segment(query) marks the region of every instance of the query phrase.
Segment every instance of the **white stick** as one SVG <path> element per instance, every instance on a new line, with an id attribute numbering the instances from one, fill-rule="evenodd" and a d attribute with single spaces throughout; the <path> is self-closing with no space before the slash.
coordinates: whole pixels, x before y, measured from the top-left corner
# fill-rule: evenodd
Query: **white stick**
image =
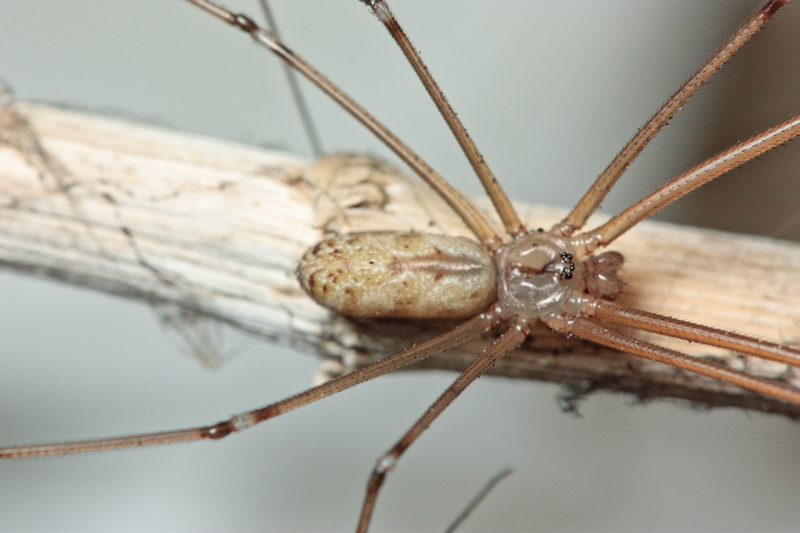
<path id="1" fill-rule="evenodd" d="M 0 110 L 0 264 L 108 292 L 168 304 L 221 320 L 247 331 L 348 361 L 383 356 L 447 326 L 415 323 L 353 322 L 318 307 L 300 290 L 293 273 L 303 250 L 331 232 L 387 229 L 470 235 L 458 218 L 423 184 L 369 158 L 343 155 L 328 157 L 310 166 L 297 157 L 39 106 L 21 105 Z M 647 222 L 620 239 L 614 248 L 625 254 L 626 304 L 783 343 L 800 342 L 800 285 L 782 282 L 800 273 L 800 247 L 796 244 Z M 496 374 L 554 381 L 575 387 L 623 389 L 640 395 L 675 396 L 713 404 L 741 405 L 798 415 L 775 403 L 762 404 L 737 389 L 561 337 L 542 329 L 528 346 L 496 367 Z M 783 365 L 750 359 L 694 345 L 680 345 L 681 350 L 724 358 L 730 364 L 769 377 L 780 377 L 792 381 L 794 374 Z M 549 226 L 564 213 L 552 208 L 518 205 L 524 221 L 531 228 Z M 481 342 L 432 363 L 436 368 L 462 368 L 472 359 Z M 478 199 L 478 208 L 490 214 L 487 202 Z"/>

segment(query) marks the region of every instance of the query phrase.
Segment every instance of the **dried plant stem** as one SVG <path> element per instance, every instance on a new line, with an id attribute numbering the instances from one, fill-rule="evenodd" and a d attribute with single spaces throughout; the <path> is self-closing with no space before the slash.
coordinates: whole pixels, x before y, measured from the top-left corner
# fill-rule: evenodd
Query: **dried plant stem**
<path id="1" fill-rule="evenodd" d="M 462 223 L 430 189 L 369 158 L 336 155 L 311 165 L 295 157 L 44 107 L 8 104 L 0 109 L 0 266 L 30 272 L 219 319 L 247 331 L 348 362 L 381 357 L 437 333 L 452 324 L 347 320 L 318 307 L 300 290 L 293 273 L 302 252 L 329 232 L 392 229 L 470 235 Z M 800 246 L 790 243 L 645 222 L 621 238 L 614 248 L 625 254 L 626 303 L 660 314 L 727 329 L 780 343 L 800 342 L 800 285 L 787 282 L 800 274 Z M 700 404 L 738 406 L 799 417 L 798 407 L 755 396 L 734 387 L 558 335 L 541 327 L 524 347 L 499 363 L 490 373 L 562 383 L 577 391 L 604 389 L 629 391 L 642 398 L 669 397 L 689 399 Z M 781 363 L 764 362 L 714 349 L 659 339 L 660 344 L 708 356 L 760 375 L 796 383 L 794 373 Z M 482 340 L 425 363 L 425 367 L 465 369 L 486 342 Z M 526 227 L 548 227 L 565 215 L 560 210 L 517 204 Z M 478 201 L 477 206 L 500 229 L 487 201 Z"/>

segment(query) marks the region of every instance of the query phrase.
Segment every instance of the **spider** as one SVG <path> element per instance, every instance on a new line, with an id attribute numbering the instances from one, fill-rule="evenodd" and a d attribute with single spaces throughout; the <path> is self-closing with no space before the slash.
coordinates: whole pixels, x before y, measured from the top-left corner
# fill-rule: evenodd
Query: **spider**
<path id="1" fill-rule="evenodd" d="M 127 428 L 123 427 L 119 430 L 121 431 L 123 431 Z M 427 402 L 428 400 L 426 399 L 423 403 Z M 52 462 L 48 462 L 47 464 L 52 464 Z M 384 444 L 385 442 L 388 439 L 384 439 Z M 630 132 L 625 132 L 625 135 L 628 135 L 626 134 Z M 661 96 L 658 97 L 661 98 Z M 614 149 L 612 148 L 611 148 L 612 150 Z M 391 439 L 391 437 L 388 438 Z M 727 31 L 729 30 L 724 30 Z M 228 410 L 230 410 L 229 408 Z"/>

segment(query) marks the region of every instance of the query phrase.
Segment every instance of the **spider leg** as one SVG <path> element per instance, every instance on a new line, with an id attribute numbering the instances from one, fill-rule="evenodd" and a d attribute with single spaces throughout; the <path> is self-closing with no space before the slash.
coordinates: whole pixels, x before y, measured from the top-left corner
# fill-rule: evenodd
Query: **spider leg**
<path id="1" fill-rule="evenodd" d="M 666 101 L 636 133 L 620 151 L 593 184 L 569 215 L 552 229 L 553 233 L 568 236 L 583 226 L 586 221 L 597 209 L 623 173 L 656 135 L 675 115 L 696 91 L 701 87 L 775 14 L 789 0 L 768 0 L 730 36 L 694 74 Z"/>
<path id="2" fill-rule="evenodd" d="M 365 2 L 388 30 L 409 62 L 448 125 L 490 198 L 509 235 L 516 236 L 526 232 L 511 202 L 503 190 L 480 152 L 423 61 L 390 9 L 386 0 L 366 0 Z"/>
<path id="3" fill-rule="evenodd" d="M 558 331 L 625 352 L 723 381 L 768 396 L 796 404 L 800 404 L 800 389 L 775 381 L 750 375 L 719 364 L 694 357 L 640 340 L 611 329 L 602 324 L 595 323 L 586 317 L 566 315 L 548 316 L 543 319 L 549 326 Z"/>
<path id="4" fill-rule="evenodd" d="M 726 149 L 682 174 L 623 211 L 598 228 L 572 237 L 573 244 L 580 255 L 590 253 L 599 247 L 608 245 L 621 235 L 681 197 L 714 179 L 774 148 L 800 135 L 800 113 L 783 122 Z"/>
<path id="5" fill-rule="evenodd" d="M 395 445 L 392 449 L 379 459 L 370 476 L 358 526 L 357 532 L 366 533 L 368 529 L 379 491 L 387 474 L 392 470 L 402 455 L 443 411 L 472 383 L 484 372 L 493 365 L 502 357 L 517 348 L 527 336 L 531 327 L 527 320 L 517 319 L 512 327 L 483 352 L 439 397 Z"/>
<path id="6" fill-rule="evenodd" d="M 482 334 L 497 323 L 497 313 L 490 311 L 476 316 L 450 331 L 431 340 L 424 342 L 352 372 L 283 400 L 261 408 L 238 414 L 216 424 L 172 431 L 148 433 L 118 437 L 0 448 L 0 459 L 61 455 L 187 442 L 208 439 L 220 439 L 232 433 L 246 430 L 261 422 L 293 410 L 425 358 L 459 345 Z"/>
<path id="7" fill-rule="evenodd" d="M 733 351 L 800 367 L 800 350 L 727 331 L 656 314 L 622 305 L 614 302 L 586 296 L 586 302 L 580 310 L 584 316 L 620 325 L 634 327 L 641 330 L 726 349 Z"/>
<path id="8" fill-rule="evenodd" d="M 451 186 L 420 157 L 386 127 L 335 84 L 276 38 L 273 34 L 263 29 L 247 16 L 240 13 L 235 13 L 210 0 L 186 0 L 223 21 L 236 27 L 247 33 L 260 45 L 265 47 L 310 81 L 366 127 L 436 191 L 462 219 L 484 245 L 491 250 L 495 250 L 503 243 L 500 238 L 471 204 Z"/>

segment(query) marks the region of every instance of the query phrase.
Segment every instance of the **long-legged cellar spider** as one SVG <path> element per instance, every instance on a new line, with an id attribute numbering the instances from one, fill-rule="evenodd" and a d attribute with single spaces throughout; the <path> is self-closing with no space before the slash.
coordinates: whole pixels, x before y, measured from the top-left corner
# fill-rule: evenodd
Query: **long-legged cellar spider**
<path id="1" fill-rule="evenodd" d="M 411 457 L 393 476 L 380 503 L 378 518 L 402 528 L 429 528 L 432 523 L 445 523 L 469 493 L 458 493 L 452 488 L 471 482 L 475 487 L 492 471 L 507 463 L 516 464 L 519 473 L 504 485 L 497 508 L 487 501 L 485 522 L 476 515 L 475 527 L 598 528 L 598 522 L 643 529 L 649 524 L 665 527 L 700 523 L 725 529 L 723 518 L 736 525 L 752 520 L 752 527 L 775 524 L 793 511 L 776 511 L 774 501 L 785 498 L 788 510 L 796 502 L 796 429 L 762 416 L 753 421 L 740 413 L 715 413 L 712 417 L 656 405 L 646 410 L 618 408 L 607 414 L 608 399 L 585 405 L 586 418 L 582 422 L 559 416 L 552 406 L 553 389 L 530 391 L 530 386 L 512 386 L 510 391 L 496 392 L 494 399 L 477 399 L 475 390 L 456 404 L 415 447 Z M 157 522 L 171 528 L 213 527 L 214 520 L 229 527 L 234 517 L 261 529 L 272 526 L 279 530 L 349 526 L 362 493 L 362 472 L 367 472 L 377 455 L 427 406 L 450 377 L 425 377 L 425 392 L 417 394 L 403 378 L 384 380 L 382 385 L 359 387 L 356 407 L 343 406 L 343 399 L 301 411 L 290 418 L 299 420 L 294 425 L 288 419 L 272 421 L 273 429 L 238 439 L 239 444 L 222 442 L 212 446 L 182 446 L 174 449 L 3 464 L 3 515 L 29 525 L 34 518 L 84 528 L 106 513 L 115 514 L 117 522 L 104 522 L 106 528 Z M 703 13 L 686 6 L 654 6 L 655 16 L 636 6 L 643 20 L 620 20 L 630 9 L 589 11 L 589 5 L 569 14 L 560 5 L 558 14 L 537 12 L 524 16 L 519 5 L 505 15 L 523 25 L 502 26 L 477 9 L 436 13 L 426 5 L 421 22 L 399 4 L 400 16 L 428 60 L 438 53 L 439 41 L 449 43 L 440 33 L 452 24 L 462 36 L 472 31 L 482 34 L 494 28 L 504 28 L 494 40 L 505 45 L 504 52 L 524 50 L 536 58 L 548 41 L 525 42 L 531 32 L 540 37 L 545 28 L 530 31 L 529 25 L 543 20 L 542 26 L 558 26 L 564 40 L 547 53 L 564 53 L 565 42 L 574 43 L 572 35 L 566 40 L 563 36 L 572 27 L 588 33 L 592 27 L 602 27 L 602 32 L 586 36 L 590 45 L 574 45 L 575 54 L 556 60 L 532 80 L 519 80 L 537 64 L 533 59 L 522 59 L 509 80 L 498 79 L 503 73 L 481 73 L 479 83 L 473 80 L 467 92 L 479 92 L 480 106 L 460 101 L 458 84 L 443 77 L 442 65 L 430 65 L 495 169 L 503 183 L 519 175 L 524 185 L 510 195 L 517 199 L 534 189 L 526 172 L 532 167 L 538 176 L 575 176 L 580 185 L 566 185 L 563 181 L 558 185 L 563 196 L 544 198 L 537 180 L 533 201 L 550 201 L 564 205 L 573 201 L 631 133 L 648 115 L 756 5 L 723 6 L 734 12 L 719 21 L 722 6 L 706 6 Z M 251 357 L 248 363 L 239 360 L 216 376 L 197 373 L 199 382 L 193 394 L 172 390 L 155 400 L 155 406 L 145 404 L 156 391 L 193 378 L 185 360 L 173 355 L 157 355 L 141 340 L 142 330 L 125 314 L 118 334 L 122 345 L 113 347 L 99 341 L 100 333 L 88 333 L 87 324 L 66 325 L 67 337 L 84 336 L 89 343 L 73 347 L 62 362 L 50 360 L 35 367 L 33 385 L 23 385 L 24 371 L 3 370 L 4 379 L 12 379 L 2 389 L 4 406 L 13 406 L 12 421 L 3 423 L 4 442 L 46 441 L 89 434 L 126 433 L 138 427 L 179 427 L 190 421 L 207 421 L 265 402 L 266 392 L 272 400 L 304 388 L 311 370 L 301 369 L 296 384 L 282 376 L 273 386 L 265 378 L 276 370 L 253 368 L 274 358 Z M 21 96 L 94 105 L 110 104 L 137 114 L 155 112 L 188 129 L 210 132 L 210 126 L 140 103 L 129 104 L 110 95 L 111 66 L 100 64 L 95 52 L 122 66 L 126 89 L 139 95 L 145 91 L 130 81 L 141 76 L 135 60 L 123 61 L 124 51 L 112 52 L 110 47 L 136 38 L 148 42 L 146 62 L 163 55 L 167 45 L 153 44 L 160 33 L 190 54 L 199 45 L 190 38 L 175 38 L 175 20 L 189 18 L 184 5 L 137 6 L 149 17 L 142 30 L 130 29 L 137 16 L 104 14 L 96 5 L 92 18 L 92 31 L 58 34 L 73 30 L 81 12 L 74 10 L 74 21 L 57 11 L 62 8 L 51 6 L 52 23 L 39 14 L 28 23 L 4 13 L 0 20 L 23 28 L 30 42 L 45 51 L 45 59 L 24 64 L 51 87 L 69 86 L 52 76 L 70 49 L 64 43 L 76 43 L 76 33 L 106 34 L 111 44 L 95 45 L 96 51 L 74 44 L 79 64 L 86 69 L 66 69 L 73 84 L 104 88 L 103 96 L 82 96 L 77 93 L 38 93 L 26 87 L 22 74 L 15 71 L 2 72 L 17 87 Z M 626 198 L 607 202 L 610 211 L 629 203 L 653 187 L 640 184 L 638 178 L 657 173 L 657 180 L 667 179 L 732 141 L 749 135 L 788 116 L 798 105 L 781 99 L 772 114 L 759 112 L 759 122 L 753 126 L 736 126 L 736 131 L 710 145 L 710 128 L 704 128 L 696 123 L 713 111 L 715 91 L 723 91 L 725 83 L 740 86 L 734 81 L 724 82 L 738 64 L 764 57 L 773 60 L 778 51 L 766 53 L 746 49 L 699 95 L 712 111 L 699 110 L 702 102 L 678 117 L 643 157 L 623 186 L 633 189 Z M 368 36 L 353 39 L 353 47 L 360 51 L 351 55 L 329 44 L 335 36 L 327 37 L 318 64 L 334 79 L 346 79 L 353 72 L 373 74 L 375 66 L 355 66 L 358 61 L 369 61 L 374 52 L 377 66 L 391 62 L 397 71 L 401 93 L 417 85 L 382 30 L 355 5 L 345 3 L 334 7 L 342 12 L 344 21 L 333 25 L 340 34 L 345 26 L 349 35 Z M 432 110 L 431 125 L 396 125 L 411 109 L 431 110 L 427 103 L 407 102 L 399 111 L 380 109 L 383 96 L 355 96 L 393 127 L 401 137 L 414 139 L 412 144 L 426 146 L 425 154 L 444 152 L 434 164 L 446 176 L 466 176 L 473 182 L 464 163 L 447 163 L 446 156 L 461 157 L 448 139 L 438 148 L 439 140 L 448 137 Z M 219 62 L 257 52 L 241 44 L 241 39 L 214 39 L 215 48 L 230 40 L 234 51 L 220 54 L 218 60 L 183 54 L 175 69 L 188 69 L 187 63 L 197 62 L 215 69 Z M 188 88 L 162 78 L 144 85 L 172 96 L 168 106 L 201 89 L 211 76 L 207 71 Z M 321 32 L 308 26 L 330 19 L 324 5 L 313 10 L 319 13 L 319 21 L 310 16 L 295 22 L 293 18 L 280 18 L 288 36 Z M 775 33 L 792 34 L 797 25 L 789 18 L 797 11 L 790 6 L 757 39 L 782 41 Z M 77 401 L 73 406 L 64 399 L 89 387 L 63 374 L 68 367 L 80 368 L 78 374 L 90 377 L 99 396 Z M 17 349 L 11 337 L 21 322 L 3 330 L 3 352 L 53 355 L 57 347 Z M 741 185 L 746 179 L 743 175 L 771 165 L 774 158 L 787 157 L 797 148 L 790 146 L 729 176 Z M 129 367 L 119 372 L 121 381 L 134 383 L 134 392 L 124 393 L 109 371 L 97 371 L 112 358 L 127 360 Z M 355 141 L 325 140 L 329 148 L 380 150 L 378 143 L 359 133 Z M 224 98 L 212 87 L 213 100 L 191 111 L 196 115 L 243 115 L 223 110 Z M 593 478 L 597 470 L 608 471 L 624 511 L 614 510 L 612 495 L 596 493 L 605 484 Z M 276 446 L 270 439 L 286 433 L 294 455 L 275 460 Z M 664 81 L 664 88 L 654 88 L 654 70 L 661 72 L 663 58 L 677 72 Z M 501 91 L 520 88 L 513 110 L 505 115 L 493 106 L 510 99 Z M 762 464 L 769 452 L 774 448 L 789 449 L 779 468 Z M 674 153 L 678 138 L 699 131 L 689 141 L 691 148 L 681 161 Z M 476 58 L 465 48 L 453 48 L 448 54 L 461 53 L 464 71 L 473 71 Z M 85 348 L 100 347 L 102 361 L 92 365 L 82 361 Z M 791 68 L 780 70 L 782 79 L 767 86 L 796 87 Z M 720 490 L 719 484 L 733 485 L 736 495 L 709 501 L 709 494 Z M 691 482 L 674 472 L 689 473 L 705 462 L 713 474 L 703 473 Z M 740 468 L 746 481 L 730 481 L 726 476 L 714 474 L 724 469 Z M 248 376 L 257 390 L 248 396 L 233 396 Z M 770 507 L 756 503 L 756 495 L 764 496 L 768 484 L 781 495 L 768 497 Z M 612 451 L 597 452 L 609 433 L 622 435 L 620 442 L 607 445 Z M 476 46 L 476 51 L 486 53 L 487 43 L 468 37 L 458 46 Z M 640 455 L 662 441 L 666 449 L 649 460 Z M 44 47 L 39 31 L 60 36 L 56 45 Z M 788 435 L 784 442 L 765 447 L 764 435 Z M 4 63 L 24 47 L 4 43 Z M 518 408 L 523 418 L 515 423 L 497 419 Z M 54 296 L 27 296 L 39 306 L 50 306 Z M 664 492 L 680 492 L 677 503 L 652 503 L 664 498 Z M 426 39 L 423 28 L 417 28 L 428 20 L 434 23 L 437 33 Z M 388 406 L 380 406 L 378 396 L 391 385 L 393 387 Z M 462 418 L 468 429 L 448 430 L 449 419 Z M 481 70 L 507 63 L 485 55 Z M 288 39 L 308 57 L 316 57 L 303 41 Z M 602 72 L 613 72 L 613 94 L 602 93 L 608 82 Z M 253 137 L 283 140 L 287 133 L 256 133 Z M 726 436 L 709 436 L 707 425 L 721 425 Z M 564 70 L 586 74 L 581 81 L 563 79 Z M 470 108 L 483 111 L 492 125 L 482 126 L 480 115 L 472 118 Z M 345 440 L 339 428 L 343 411 L 350 422 Z M 81 518 L 67 518 L 59 506 L 76 508 Z M 460 18 L 470 11 L 481 23 L 476 28 Z M 63 381 L 64 391 L 56 392 L 56 384 L 42 384 L 50 373 L 55 381 Z M 516 480 L 528 475 L 535 479 L 528 488 L 519 488 Z M 579 156 L 574 148 L 555 156 L 556 146 L 582 146 Z M 198 494 L 199 486 L 208 485 L 217 489 L 211 496 Z M 229 64 L 227 72 L 216 77 L 236 80 L 235 68 Z M 19 304 L 5 311 L 11 319 L 20 319 Z M 257 83 L 238 84 L 252 86 L 254 98 L 262 98 L 262 88 Z M 684 67 L 677 67 L 675 57 L 692 52 Z M 402 403 L 409 414 L 393 416 L 391 409 Z M 477 457 L 491 455 L 489 465 L 476 468 Z M 664 509 L 679 507 L 682 517 L 667 517 Z M 665 30 L 664 20 L 677 20 L 677 30 Z M 490 445 L 476 442 L 479 434 L 490 434 Z M 335 53 L 339 64 L 331 66 L 324 53 Z M 618 470 L 630 465 L 635 470 L 629 479 Z M 107 419 L 98 425 L 98 409 L 107 409 Z M 612 58 L 633 47 L 633 58 Z M 627 68 L 635 81 L 616 79 Z M 348 455 L 360 462 L 352 468 L 344 464 Z M 701 433 L 695 438 L 683 434 L 699 426 Z M 67 423 L 62 417 L 74 412 L 79 420 Z M 298 503 L 301 511 L 287 511 L 288 502 Z M 649 63 L 638 55 L 655 49 Z M 261 56 L 249 71 L 264 69 Z M 651 476 L 641 472 L 647 468 L 664 468 Z M 236 467 L 226 463 L 239 457 L 245 466 Z M 546 433 L 553 437 L 552 445 L 539 441 Z M 522 427 L 530 428 L 531 436 L 517 436 Z M 155 492 L 159 486 L 167 486 L 168 497 Z M 467 454 L 467 459 L 453 458 L 456 449 Z M 321 451 L 333 451 L 332 459 L 321 459 Z M 689 38 L 703 38 L 699 45 L 687 45 Z M 302 418 L 318 411 L 321 421 Z M 286 471 L 267 470 L 292 462 Z M 419 486 L 424 479 L 434 483 L 433 489 Z M 577 442 L 589 442 L 589 448 L 572 448 Z M 666 412 L 671 421 L 662 422 L 657 413 Z M 518 460 L 507 448 L 519 449 L 522 453 Z M 95 21 L 122 21 L 100 27 Z M 131 462 L 133 474 L 119 470 Z M 239 367 L 244 375 L 235 381 L 233 374 Z M 198 22 L 210 30 L 217 27 L 211 22 Z M 508 133 L 498 137 L 499 121 Z M 516 121 L 521 126 L 520 134 L 510 129 Z M 185 463 L 189 473 L 178 473 L 177 468 Z M 98 79 L 91 80 L 87 68 L 97 72 Z M 242 127 L 238 122 L 230 136 L 236 136 Z M 147 375 L 139 379 L 131 377 L 131 371 Z M 760 473 L 762 482 L 754 482 L 750 476 Z M 494 138 L 502 138 L 504 142 L 487 146 Z M 144 356 L 155 356 L 152 364 L 141 359 Z M 186 404 L 189 413 L 183 415 L 179 405 Z M 495 6 L 485 6 L 488 12 L 499 13 Z M 621 114 L 630 111 L 634 115 L 628 121 Z M 484 389 L 494 389 L 494 383 L 477 386 Z M 15 471 L 26 481 L 14 482 Z M 789 50 L 793 47 L 779 42 L 778 48 Z M 358 130 L 347 121 L 344 130 Z M 40 313 L 28 320 L 44 321 Z M 577 62 L 591 53 L 586 65 Z M 754 105 L 749 99 L 739 105 L 746 107 Z M 678 464 L 665 466 L 670 456 Z M 786 221 L 785 215 L 767 226 Z M 532 93 L 543 85 L 544 95 Z M 744 440 L 740 448 L 729 441 Z M 732 429 L 734 421 L 742 421 L 738 429 Z M 336 511 L 343 509 L 343 518 L 336 518 Z M 613 32 L 607 24 L 617 19 Z M 337 111 L 330 120 L 342 120 Z M 6 36 L 15 33 L 5 29 L 0 34 Z M 176 376 L 171 376 L 169 367 L 175 366 Z M 165 25 L 153 28 L 154 19 Z M 509 156 L 503 150 L 523 153 Z M 369 58 L 363 43 L 369 42 Z M 74 303 L 66 315 L 74 315 Z M 427 456 L 433 465 L 421 463 Z M 557 97 L 566 96 L 562 107 Z M 559 131 L 558 122 L 569 126 Z M 515 511 L 526 516 L 514 519 Z M 67 476 L 61 481 L 56 477 L 60 473 Z M 303 429 L 314 430 L 303 437 Z M 719 118 L 730 113 L 717 111 Z M 620 61 L 611 65 L 599 61 Z M 341 56 L 353 57 L 342 63 Z M 447 15 L 447 24 L 438 15 Z M 114 500 L 124 501 L 114 508 Z M 635 506 L 640 515 L 630 513 Z M 538 140 L 546 147 L 537 149 Z M 121 401 L 122 407 L 108 402 Z M 260 104 L 247 104 L 248 110 Z M 396 520 L 388 515 L 396 511 Z"/>

